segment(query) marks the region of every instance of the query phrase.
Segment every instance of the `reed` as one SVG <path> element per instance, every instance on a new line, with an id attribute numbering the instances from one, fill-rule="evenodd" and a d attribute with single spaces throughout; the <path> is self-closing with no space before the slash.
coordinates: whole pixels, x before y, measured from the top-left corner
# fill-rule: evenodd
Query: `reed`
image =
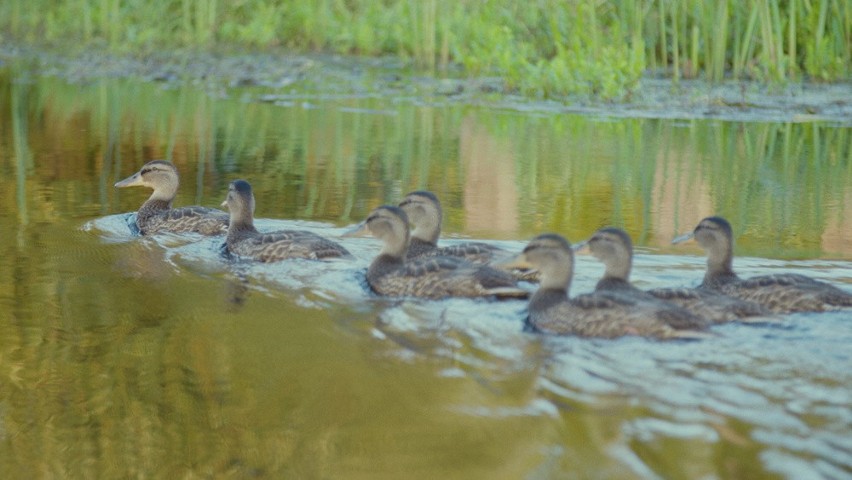
<path id="1" fill-rule="evenodd" d="M 845 81 L 852 73 L 852 4 L 841 0 L 717 0 L 615 0 L 607 3 L 594 0 L 497 0 L 491 1 L 417 0 L 243 0 L 237 3 L 214 0 L 164 0 L 158 3 L 141 0 L 11 0 L 0 3 L 0 33 L 13 41 L 46 42 L 56 45 L 104 43 L 117 50 L 140 53 L 167 48 L 229 47 L 252 48 L 283 47 L 298 51 L 323 51 L 367 55 L 397 55 L 427 69 L 444 68 L 452 61 L 463 66 L 470 75 L 500 75 L 508 88 L 530 95 L 550 97 L 575 94 L 617 98 L 629 92 L 646 69 L 659 70 L 674 79 L 698 77 L 717 82 L 727 78 L 777 82 L 796 81 L 804 77 L 820 81 Z"/>

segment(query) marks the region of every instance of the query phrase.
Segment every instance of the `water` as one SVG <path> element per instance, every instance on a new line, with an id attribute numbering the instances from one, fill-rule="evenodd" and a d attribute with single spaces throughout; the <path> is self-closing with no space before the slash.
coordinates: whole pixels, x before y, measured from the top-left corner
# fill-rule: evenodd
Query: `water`
<path id="1" fill-rule="evenodd" d="M 302 227 L 334 238 L 380 203 L 395 203 L 408 191 L 428 187 L 444 201 L 447 242 L 470 237 L 517 251 L 537 232 L 556 231 L 578 241 L 607 223 L 626 227 L 638 244 L 634 281 L 645 288 L 699 283 L 705 265 L 696 246 L 670 247 L 668 241 L 710 213 L 727 215 L 738 233 L 737 271 L 746 276 L 783 271 L 806 273 L 852 290 L 852 150 L 849 129 L 829 124 L 792 124 L 601 118 L 455 104 L 442 99 L 306 94 L 298 101 L 277 105 L 254 101 L 268 91 L 233 89 L 222 99 L 195 88 L 117 80 L 72 85 L 29 68 L 5 65 L 0 76 L 0 478 L 69 477 L 472 478 L 849 478 L 852 473 L 852 330 L 847 313 L 789 315 L 776 325 L 726 325 L 715 328 L 718 338 L 669 344 L 632 337 L 613 341 L 539 337 L 522 332 L 524 303 L 465 300 L 425 301 L 378 298 L 367 291 L 362 275 L 379 245 L 370 238 L 340 239 L 356 259 L 324 263 L 297 261 L 266 265 L 226 261 L 217 254 L 221 239 L 190 236 L 131 237 L 123 218 L 148 196 L 142 189 L 114 190 L 111 185 L 153 158 L 171 158 L 183 176 L 177 204 L 219 205 L 233 178 L 247 178 L 255 187 L 260 230 Z M 579 256 L 573 293 L 591 290 L 603 267 L 586 255 Z"/>

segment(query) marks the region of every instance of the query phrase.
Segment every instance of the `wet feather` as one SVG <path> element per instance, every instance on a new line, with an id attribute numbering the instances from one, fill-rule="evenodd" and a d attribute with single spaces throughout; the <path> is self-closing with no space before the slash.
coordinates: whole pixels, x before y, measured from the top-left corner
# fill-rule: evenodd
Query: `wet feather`
<path id="1" fill-rule="evenodd" d="M 595 292 L 570 298 L 569 293 L 573 272 L 573 253 L 567 240 L 557 234 L 545 234 L 534 238 L 513 263 L 522 266 L 533 266 L 541 272 L 541 286 L 530 299 L 528 325 L 534 331 L 558 335 L 573 335 L 587 337 L 612 338 L 633 335 L 662 339 L 708 337 L 704 322 L 691 316 L 673 314 L 671 309 L 617 292 Z"/>
<path id="2" fill-rule="evenodd" d="M 263 262 L 272 262 L 296 258 L 316 260 L 344 257 L 351 255 L 346 249 L 335 242 L 308 231 L 292 230 L 263 233 L 257 231 L 253 225 L 254 197 L 249 184 L 242 179 L 230 183 L 228 195 L 225 202 L 230 212 L 230 224 L 224 248 L 230 253 Z"/>
<path id="3" fill-rule="evenodd" d="M 148 235 L 162 232 L 181 233 L 193 232 L 207 235 L 214 235 L 226 233 L 228 224 L 228 214 L 220 210 L 199 206 L 172 208 L 172 204 L 178 190 L 179 178 L 175 165 L 161 160 L 155 160 L 144 165 L 138 172 L 116 183 L 115 188 L 141 186 L 153 189 L 151 196 L 140 208 L 135 217 L 135 225 L 141 235 Z"/>
<path id="4" fill-rule="evenodd" d="M 518 287 L 514 278 L 506 272 L 483 265 L 474 264 L 461 258 L 430 255 L 412 259 L 407 258 L 409 235 L 409 221 L 403 209 L 390 206 L 381 206 L 371 212 L 363 226 L 383 242 L 383 249 L 370 265 L 367 274 L 368 285 L 378 294 L 392 296 L 412 296 L 435 299 L 450 297 L 501 297 L 527 298 L 528 292 Z"/>
<path id="5" fill-rule="evenodd" d="M 826 282 L 819 281 L 803 275 L 793 274 L 782 274 L 758 276 L 742 280 L 732 269 L 734 242 L 732 228 L 723 217 L 714 216 L 703 219 L 689 235 L 678 237 L 685 239 L 694 238 L 707 253 L 707 270 L 702 284 L 699 288 L 716 292 L 740 299 L 757 303 L 775 313 L 806 312 L 817 312 L 852 307 L 852 294 Z"/>

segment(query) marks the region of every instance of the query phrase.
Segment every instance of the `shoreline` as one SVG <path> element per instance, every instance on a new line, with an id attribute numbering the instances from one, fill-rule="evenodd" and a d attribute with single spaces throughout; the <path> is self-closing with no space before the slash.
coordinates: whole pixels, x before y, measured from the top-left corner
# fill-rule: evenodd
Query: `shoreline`
<path id="1" fill-rule="evenodd" d="M 397 58 L 352 57 L 323 54 L 294 54 L 283 51 L 247 52 L 175 51 L 137 56 L 90 48 L 75 52 L 62 52 L 52 49 L 22 45 L 0 45 L 0 67 L 12 62 L 34 61 L 40 75 L 60 77 L 72 83 L 87 83 L 100 78 L 125 78 L 177 86 L 189 83 L 205 90 L 214 96 L 228 96 L 240 89 L 252 89 L 239 93 L 250 101 L 292 105 L 294 101 L 376 97 L 393 98 L 427 105 L 466 104 L 493 109 L 546 115 L 561 114 L 579 114 L 613 118 L 706 119 L 752 122 L 832 122 L 842 126 L 852 126 L 852 82 L 828 84 L 807 82 L 782 85 L 770 85 L 754 82 L 731 81 L 714 84 L 701 80 L 682 80 L 676 85 L 670 79 L 645 75 L 623 101 L 616 102 L 587 97 L 567 97 L 545 100 L 527 97 L 506 90 L 502 79 L 495 77 L 464 78 L 459 68 L 432 73 L 417 70 Z"/>

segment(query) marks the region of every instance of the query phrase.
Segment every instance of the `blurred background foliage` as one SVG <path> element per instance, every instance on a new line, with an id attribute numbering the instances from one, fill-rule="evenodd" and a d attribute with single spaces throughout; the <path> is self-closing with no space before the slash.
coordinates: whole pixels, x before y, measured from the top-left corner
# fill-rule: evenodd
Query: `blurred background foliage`
<path id="1" fill-rule="evenodd" d="M 716 82 L 729 78 L 776 82 L 797 81 L 805 78 L 818 81 L 843 81 L 849 78 L 852 61 L 852 2 L 845 0 L 620 0 L 607 2 L 594 0 L 227 0 L 6 0 L 0 4 L 0 30 L 7 40 L 65 45 L 105 45 L 117 51 L 139 54 L 170 48 L 280 48 L 300 52 L 317 51 L 362 55 L 395 55 L 428 69 L 443 69 L 459 64 L 467 75 L 502 77 L 506 87 L 532 96 L 590 95 L 610 99 L 625 98 L 636 85 L 644 71 L 664 75 L 676 82 L 683 78 L 702 78 Z"/>

